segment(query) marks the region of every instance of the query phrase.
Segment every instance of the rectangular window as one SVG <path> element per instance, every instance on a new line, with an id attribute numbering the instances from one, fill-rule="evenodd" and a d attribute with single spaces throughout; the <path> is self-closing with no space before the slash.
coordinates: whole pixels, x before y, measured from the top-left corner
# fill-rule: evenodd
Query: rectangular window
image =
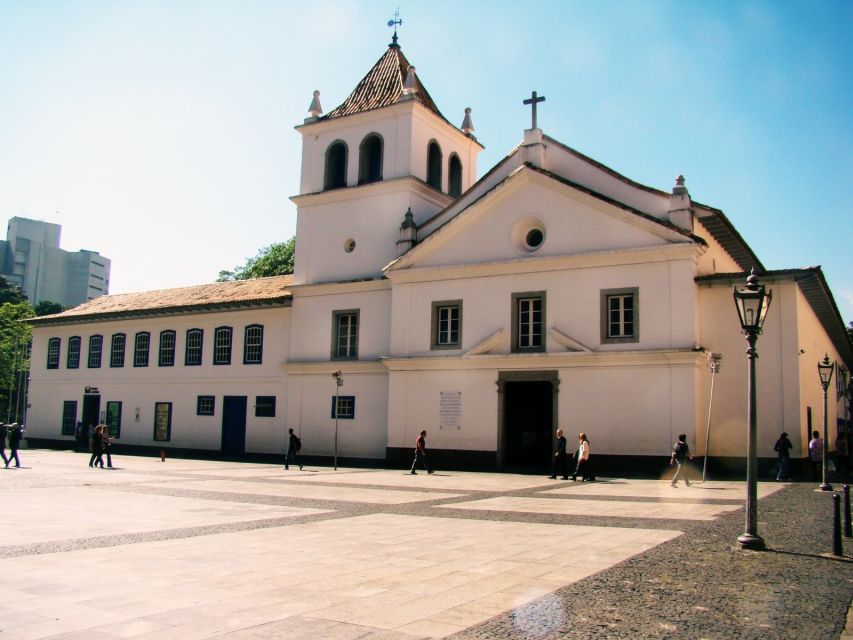
<path id="1" fill-rule="evenodd" d="M 355 415 L 355 396 L 333 396 L 331 399 L 331 418 L 346 419 L 354 419 Z M 336 398 L 337 400 L 337 412 L 336 409 Z"/>
<path id="2" fill-rule="evenodd" d="M 202 362 L 203 336 L 203 330 L 199 329 L 191 329 L 186 331 L 185 366 L 200 366 Z"/>
<path id="3" fill-rule="evenodd" d="M 153 439 L 156 441 L 170 441 L 171 437 L 172 402 L 155 402 L 154 425 L 154 430 Z"/>
<path id="4" fill-rule="evenodd" d="M 262 364 L 263 340 L 263 325 L 250 325 L 245 328 L 244 337 L 244 364 Z"/>
<path id="5" fill-rule="evenodd" d="M 220 327 L 215 330 L 214 339 L 214 350 L 213 365 L 230 365 L 231 361 L 232 337 L 232 329 L 229 327 Z"/>
<path id="6" fill-rule="evenodd" d="M 69 339 L 68 343 L 67 362 L 67 369 L 78 369 L 80 364 L 81 340 L 80 336 L 74 336 Z"/>
<path id="7" fill-rule="evenodd" d="M 638 313 L 639 309 L 638 288 L 601 290 L 601 335 L 602 343 L 614 343 L 639 342 L 639 320 Z"/>
<path id="8" fill-rule="evenodd" d="M 77 401 L 64 401 L 61 426 L 61 431 L 62 435 L 74 436 L 76 433 L 77 411 Z"/>
<path id="9" fill-rule="evenodd" d="M 174 366 L 175 360 L 176 332 L 172 330 L 167 330 L 160 333 L 158 366 L 164 367 L 167 366 Z"/>
<path id="10" fill-rule="evenodd" d="M 120 368 L 124 366 L 125 353 L 126 335 L 122 333 L 112 335 L 111 345 L 110 366 L 112 368 Z"/>
<path id="11" fill-rule="evenodd" d="M 255 417 L 275 417 L 276 405 L 276 396 L 256 396 L 255 409 Z"/>
<path id="12" fill-rule="evenodd" d="M 105 422 L 109 428 L 109 435 L 114 438 L 120 438 L 121 426 L 122 402 L 118 401 L 108 401 L 106 405 Z"/>
<path id="13" fill-rule="evenodd" d="M 432 349 L 451 349 L 461 347 L 462 301 L 432 302 Z"/>
<path id="14" fill-rule="evenodd" d="M 59 367 L 60 358 L 61 338 L 50 338 L 48 342 L 46 369 L 58 369 Z"/>
<path id="15" fill-rule="evenodd" d="M 545 292 L 529 292 L 527 293 L 517 293 L 512 296 L 513 313 L 512 324 L 512 352 L 541 352 L 545 350 L 544 330 L 545 312 Z"/>
<path id="16" fill-rule="evenodd" d="M 94 335 L 89 338 L 88 368 L 100 368 L 102 356 L 103 338 L 101 335 Z"/>
<path id="17" fill-rule="evenodd" d="M 205 395 L 197 397 L 197 415 L 213 416 L 215 412 L 215 396 Z"/>
<path id="18" fill-rule="evenodd" d="M 332 354 L 331 359 L 335 360 L 358 359 L 358 334 L 359 314 L 359 310 L 333 311 L 333 337 Z"/>
<path id="19" fill-rule="evenodd" d="M 136 334 L 135 338 L 134 359 L 134 367 L 147 367 L 149 362 L 150 340 L 150 334 L 147 332 L 141 332 Z"/>

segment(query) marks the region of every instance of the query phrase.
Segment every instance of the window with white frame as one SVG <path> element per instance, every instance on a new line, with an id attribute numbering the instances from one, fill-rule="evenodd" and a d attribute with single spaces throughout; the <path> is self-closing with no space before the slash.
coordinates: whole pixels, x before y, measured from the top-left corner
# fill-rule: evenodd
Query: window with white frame
<path id="1" fill-rule="evenodd" d="M 59 367 L 60 358 L 61 338 L 49 338 L 48 343 L 46 369 L 58 369 Z"/>
<path id="2" fill-rule="evenodd" d="M 230 365 L 231 361 L 232 341 L 232 327 L 220 327 L 215 329 L 214 338 L 214 348 L 213 365 Z"/>
<path id="3" fill-rule="evenodd" d="M 103 336 L 99 335 L 94 335 L 89 337 L 88 368 L 100 368 L 101 366 L 103 342 Z"/>
<path id="4" fill-rule="evenodd" d="M 540 292 L 513 293 L 512 300 L 513 315 L 512 322 L 512 352 L 540 352 L 545 350 L 544 324 L 545 314 L 545 292 Z"/>
<path id="5" fill-rule="evenodd" d="M 462 305 L 462 300 L 455 301 L 432 302 L 432 318 L 431 343 L 432 349 L 455 349 L 461 347 Z"/>
<path id="6" fill-rule="evenodd" d="M 186 333 L 185 358 L 185 366 L 199 366 L 202 364 L 203 342 L 203 329 L 189 329 Z"/>
<path id="7" fill-rule="evenodd" d="M 126 334 L 122 333 L 112 334 L 111 342 L 110 361 L 110 368 L 119 368 L 124 367 L 126 339 Z"/>
<path id="8" fill-rule="evenodd" d="M 244 364 L 261 364 L 263 352 L 263 325 L 250 325 L 245 327 L 244 334 Z"/>
<path id="9" fill-rule="evenodd" d="M 68 369 L 78 369 L 80 365 L 81 339 L 79 336 L 71 336 L 68 341 L 68 348 L 66 365 Z"/>
<path id="10" fill-rule="evenodd" d="M 331 359 L 337 360 L 358 359 L 358 336 L 359 314 L 358 310 L 333 311 L 333 342 Z"/>
<path id="11" fill-rule="evenodd" d="M 159 345 L 158 366 L 164 367 L 169 366 L 174 366 L 175 362 L 176 332 L 173 330 L 165 330 L 160 332 Z"/>
<path id="12" fill-rule="evenodd" d="M 611 343 L 634 342 L 639 341 L 639 299 L 638 288 L 625 288 L 601 290 L 601 335 L 602 343 Z"/>
<path id="13" fill-rule="evenodd" d="M 355 396 L 332 396 L 331 401 L 331 418 L 346 419 L 354 419 L 355 413 Z"/>
<path id="14" fill-rule="evenodd" d="M 135 335 L 134 358 L 134 367 L 147 367 L 149 362 L 150 342 L 150 332 L 140 332 Z"/>

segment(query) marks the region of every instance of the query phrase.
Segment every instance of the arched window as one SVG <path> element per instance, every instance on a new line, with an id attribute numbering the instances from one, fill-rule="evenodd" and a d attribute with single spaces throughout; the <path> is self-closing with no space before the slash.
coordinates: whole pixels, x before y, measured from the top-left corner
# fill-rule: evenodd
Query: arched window
<path id="1" fill-rule="evenodd" d="M 326 153 L 325 171 L 324 190 L 340 188 L 346 186 L 347 163 L 347 145 L 342 141 L 336 141 L 329 146 Z"/>
<path id="2" fill-rule="evenodd" d="M 427 184 L 441 191 L 442 173 L 442 153 L 440 147 L 437 142 L 433 140 L 429 144 L 428 148 L 427 169 Z"/>
<path id="3" fill-rule="evenodd" d="M 458 157 L 455 153 L 450 155 L 449 166 L 449 171 L 448 175 L 449 181 L 449 195 L 456 197 L 460 196 L 462 192 L 462 164 Z"/>
<path id="4" fill-rule="evenodd" d="M 382 180 L 383 143 L 381 137 L 377 134 L 373 133 L 365 137 L 360 146 L 359 153 L 359 176 L 358 183 L 363 184 L 375 182 Z"/>

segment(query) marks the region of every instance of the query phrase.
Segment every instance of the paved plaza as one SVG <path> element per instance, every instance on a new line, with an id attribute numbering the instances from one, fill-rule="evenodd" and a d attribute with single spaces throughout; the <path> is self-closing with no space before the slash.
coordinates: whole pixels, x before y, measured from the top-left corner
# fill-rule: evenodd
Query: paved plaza
<path id="1" fill-rule="evenodd" d="M 411 475 L 405 471 L 316 467 L 286 471 L 278 465 L 118 456 L 114 471 L 87 468 L 88 454 L 24 449 L 21 469 L 0 470 L 0 640 L 156 638 L 249 640 L 259 638 L 414 640 L 432 638 L 841 638 L 853 589 L 853 556 L 831 556 L 831 496 L 807 484 L 760 483 L 759 531 L 768 542 L 768 552 L 741 551 L 733 545 L 743 526 L 743 482 L 715 481 L 671 488 L 667 480 L 602 479 L 593 483 L 551 481 L 542 476 L 441 471 Z"/>

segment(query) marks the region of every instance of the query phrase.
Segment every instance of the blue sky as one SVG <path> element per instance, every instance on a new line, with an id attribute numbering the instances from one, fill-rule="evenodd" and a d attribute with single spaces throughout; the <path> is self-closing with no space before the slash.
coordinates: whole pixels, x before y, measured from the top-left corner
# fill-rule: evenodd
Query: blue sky
<path id="1" fill-rule="evenodd" d="M 212 282 L 220 269 L 233 268 L 266 244 L 288 239 L 295 231 L 295 209 L 288 198 L 298 192 L 300 140 L 293 127 L 303 121 L 315 88 L 327 112 L 341 102 L 384 51 L 392 35 L 386 24 L 397 6 L 381 2 L 161 1 L 0 0 L 0 221 L 18 215 L 62 224 L 64 249 L 95 249 L 113 260 L 111 290 L 115 293 Z M 531 116 L 521 102 L 533 89 L 548 99 L 539 109 L 539 126 L 549 135 L 643 184 L 668 190 L 681 172 L 694 199 L 723 210 L 769 269 L 822 265 L 846 323 L 853 320 L 853 260 L 850 247 L 853 128 L 853 2 L 585 2 L 429 1 L 401 5 L 400 45 L 447 119 L 460 125 L 465 107 L 471 107 L 478 138 L 486 147 L 479 160 L 480 176 L 519 142 Z"/>

